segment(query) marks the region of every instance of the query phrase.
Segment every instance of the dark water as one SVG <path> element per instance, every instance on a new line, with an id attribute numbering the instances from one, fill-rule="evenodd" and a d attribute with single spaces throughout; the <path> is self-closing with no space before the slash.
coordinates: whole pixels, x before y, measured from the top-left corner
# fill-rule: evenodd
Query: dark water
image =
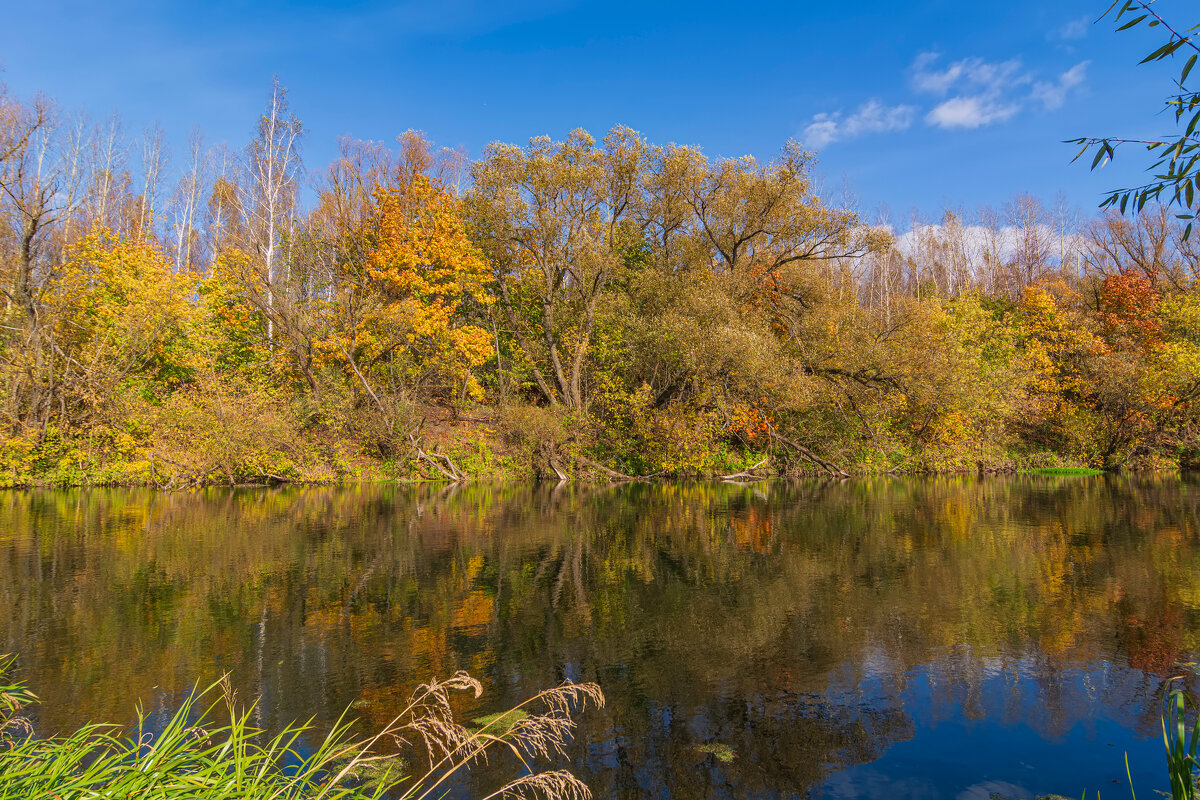
<path id="1" fill-rule="evenodd" d="M 128 721 L 136 704 L 167 714 L 194 683 L 230 670 L 241 697 L 261 697 L 260 723 L 268 728 L 311 715 L 325 726 L 350 705 L 370 724 L 385 723 L 417 682 L 464 668 L 484 681 L 488 693 L 463 709 L 468 716 L 495 711 L 566 678 L 600 682 L 609 705 L 585 715 L 573 752 L 575 769 L 600 797 L 1027 797 L 1046 792 L 1126 797 L 1125 752 L 1141 797 L 1165 786 L 1158 718 L 1164 681 L 1194 659 L 1200 642 L 1200 485 L 1176 479 L 1028 478 L 638 486 L 605 489 L 375 487 L 156 493 L 121 489 L 0 494 L 0 651 L 19 654 L 22 675 L 44 700 L 37 721 L 43 732 L 63 731 L 87 720 Z M 705 742 L 726 744 L 737 756 L 727 765 L 696 749 Z"/>

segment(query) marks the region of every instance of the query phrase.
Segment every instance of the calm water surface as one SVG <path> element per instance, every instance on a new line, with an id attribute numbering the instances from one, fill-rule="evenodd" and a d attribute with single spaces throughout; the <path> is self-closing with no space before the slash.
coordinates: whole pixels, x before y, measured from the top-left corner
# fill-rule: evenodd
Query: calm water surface
<path id="1" fill-rule="evenodd" d="M 1128 797 L 1123 756 L 1128 752 L 1138 793 L 1165 787 L 1158 718 L 1164 683 L 1200 650 L 1200 484 L 1177 479 L 1023 477 L 715 485 L 637 485 L 620 488 L 368 487 L 161 493 L 121 490 L 0 493 L 0 652 L 18 653 L 22 675 L 43 699 L 37 722 L 43 732 L 63 731 L 89 720 L 128 721 L 136 704 L 167 715 L 194 684 L 229 670 L 241 697 L 261 697 L 259 722 L 269 728 L 309 715 L 325 726 L 350 705 L 370 725 L 387 722 L 416 683 L 463 668 L 485 681 L 486 695 L 462 709 L 470 717 L 495 711 L 566 678 L 599 682 L 608 697 L 607 708 L 585 714 L 572 754 L 575 769 L 600 797 L 1030 797 L 1045 793 Z M 697 748 L 715 742 L 737 755 L 726 765 Z"/>

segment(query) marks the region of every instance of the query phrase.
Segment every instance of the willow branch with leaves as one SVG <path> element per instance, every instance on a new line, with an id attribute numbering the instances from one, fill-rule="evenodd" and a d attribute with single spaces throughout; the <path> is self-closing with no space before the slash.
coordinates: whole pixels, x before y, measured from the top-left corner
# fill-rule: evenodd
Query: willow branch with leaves
<path id="1" fill-rule="evenodd" d="M 1147 169 L 1150 178 L 1140 186 L 1109 191 L 1100 208 L 1117 208 L 1123 213 L 1129 208 L 1139 212 L 1151 201 L 1164 201 L 1181 209 L 1178 218 L 1187 221 L 1183 237 L 1190 235 L 1200 188 L 1200 136 L 1196 133 L 1200 122 L 1200 92 L 1188 89 L 1187 82 L 1200 54 L 1197 38 L 1200 33 L 1200 22 L 1185 29 L 1171 24 L 1153 8 L 1154 0 L 1115 0 L 1099 19 L 1113 15 L 1119 31 L 1130 30 L 1142 25 L 1151 28 L 1162 28 L 1168 32 L 1167 41 L 1143 58 L 1140 64 L 1154 63 L 1184 54 L 1188 56 L 1175 83 L 1178 91 L 1166 98 L 1166 106 L 1173 111 L 1177 130 L 1182 126 L 1183 132 L 1156 139 L 1135 139 L 1115 137 L 1083 137 L 1067 141 L 1082 147 L 1073 160 L 1078 160 L 1091 151 L 1094 155 L 1090 169 L 1102 167 L 1114 158 L 1117 148 L 1126 145 L 1139 145 L 1149 151 L 1155 160 Z"/>

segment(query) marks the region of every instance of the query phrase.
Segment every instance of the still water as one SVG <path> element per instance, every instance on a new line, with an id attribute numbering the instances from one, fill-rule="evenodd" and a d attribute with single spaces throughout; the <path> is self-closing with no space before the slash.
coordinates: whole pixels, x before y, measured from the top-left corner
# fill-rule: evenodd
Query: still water
<path id="1" fill-rule="evenodd" d="M 599 682 L 609 703 L 583 715 L 570 764 L 600 798 L 800 797 L 1031 797 L 1047 793 L 1128 797 L 1125 753 L 1140 796 L 1166 787 L 1158 719 L 1166 679 L 1185 672 L 1200 647 L 1200 484 L 1174 478 L 1017 477 L 866 480 L 843 482 L 633 485 L 621 487 L 379 487 L 228 490 L 178 494 L 120 489 L 0 493 L 0 652 L 18 653 L 21 675 L 43 699 L 36 718 L 41 732 L 65 731 L 87 720 L 129 721 L 138 702 L 152 714 L 168 714 L 193 685 L 229 671 L 241 697 L 261 698 L 258 722 L 267 729 L 308 716 L 324 727 L 349 707 L 368 724 L 385 724 L 418 682 L 464 669 L 483 680 L 488 691 L 462 708 L 467 717 L 498 711 L 565 678 Z M 698 748 L 720 743 L 736 756 L 728 764 Z"/>

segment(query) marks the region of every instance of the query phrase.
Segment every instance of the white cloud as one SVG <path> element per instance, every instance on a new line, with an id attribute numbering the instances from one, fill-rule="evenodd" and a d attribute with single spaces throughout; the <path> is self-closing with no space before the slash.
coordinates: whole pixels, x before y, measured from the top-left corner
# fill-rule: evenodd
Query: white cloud
<path id="1" fill-rule="evenodd" d="M 819 148 L 834 142 L 853 138 L 867 134 L 904 130 L 911 126 L 916 110 L 913 106 L 906 105 L 886 106 L 878 100 L 872 99 L 864 103 L 850 116 L 843 118 L 840 112 L 816 114 L 803 131 L 803 140 L 806 145 Z"/>
<path id="2" fill-rule="evenodd" d="M 802 141 L 804 145 L 816 148 L 820 148 L 839 139 L 839 127 L 837 118 L 838 114 L 820 113 L 813 116 L 813 121 L 804 129 Z"/>
<path id="3" fill-rule="evenodd" d="M 1054 81 L 1035 81 L 1018 57 L 1003 61 L 987 61 L 977 57 L 963 59 L 938 68 L 940 56 L 935 53 L 921 53 L 914 61 L 911 73 L 912 86 L 918 91 L 949 98 L 942 101 L 925 115 L 927 124 L 945 129 L 973 129 L 1010 120 L 1033 100 L 1048 109 L 1061 108 L 1071 90 L 1083 84 L 1089 62 L 1081 62 L 1062 74 Z"/>
<path id="4" fill-rule="evenodd" d="M 931 69 L 941 56 L 936 53 L 926 52 L 917 56 L 912 68 L 912 84 L 918 91 L 945 96 L 952 88 L 966 89 L 974 93 L 999 93 L 1029 82 L 1031 78 L 1023 72 L 1020 59 L 1012 59 L 1001 62 L 989 62 L 979 58 L 968 58 L 957 61 L 940 70 Z"/>
<path id="5" fill-rule="evenodd" d="M 1036 82 L 1032 90 L 1032 97 L 1043 104 L 1046 109 L 1051 110 L 1057 109 L 1062 107 L 1070 91 L 1079 86 L 1084 82 L 1090 61 L 1083 61 L 1062 73 L 1055 82 Z"/>
<path id="6" fill-rule="evenodd" d="M 973 56 L 944 64 L 937 52 L 922 52 L 914 59 L 909 76 L 912 87 L 916 92 L 936 96 L 935 105 L 923 116 L 926 125 L 949 130 L 970 130 L 1009 121 L 1035 103 L 1052 111 L 1061 108 L 1072 91 L 1084 83 L 1090 61 L 1082 61 L 1049 81 L 1036 80 L 1019 57 L 996 62 Z M 839 111 L 815 115 L 803 131 L 802 138 L 807 145 L 817 148 L 867 134 L 908 129 L 913 123 L 919 109 L 911 104 L 888 106 L 873 98 L 847 117 Z M 1088 23 L 1086 17 L 1074 22 Z"/>
<path id="7" fill-rule="evenodd" d="M 995 98 L 983 96 L 960 96 L 944 101 L 929 112 L 925 118 L 928 124 L 945 129 L 972 129 L 1011 119 L 1020 109 L 1019 105 L 1012 103 L 1004 103 Z"/>
<path id="8" fill-rule="evenodd" d="M 1078 18 L 1071 20 L 1060 27 L 1057 32 L 1058 38 L 1065 40 L 1075 40 L 1085 38 L 1088 32 L 1091 19 L 1087 14 Z"/>

